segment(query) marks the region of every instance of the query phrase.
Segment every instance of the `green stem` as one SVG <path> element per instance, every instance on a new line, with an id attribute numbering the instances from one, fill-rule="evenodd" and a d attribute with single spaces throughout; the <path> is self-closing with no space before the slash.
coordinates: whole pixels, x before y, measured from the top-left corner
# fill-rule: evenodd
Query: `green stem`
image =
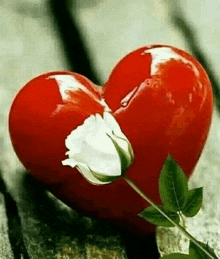
<path id="1" fill-rule="evenodd" d="M 214 259 L 215 259 L 210 253 L 209 251 L 208 251 L 200 245 L 196 239 L 181 226 L 177 223 L 175 222 L 165 213 L 149 198 L 129 179 L 130 178 L 124 177 L 124 179 L 138 194 L 152 206 L 158 211 L 166 218 L 175 226 L 198 247 L 207 255 L 211 258 Z"/>
<path id="2" fill-rule="evenodd" d="M 182 225 L 184 229 L 186 228 L 185 221 L 184 217 L 181 211 L 178 213 L 180 217 L 182 220 Z"/>

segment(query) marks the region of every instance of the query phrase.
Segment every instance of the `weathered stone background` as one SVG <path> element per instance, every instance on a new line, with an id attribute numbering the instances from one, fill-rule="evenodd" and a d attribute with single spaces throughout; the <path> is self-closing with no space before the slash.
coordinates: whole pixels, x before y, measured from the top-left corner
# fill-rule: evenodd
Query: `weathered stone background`
<path id="1" fill-rule="evenodd" d="M 77 213 L 70 210 L 44 191 L 38 184 L 24 176 L 23 169 L 13 153 L 7 130 L 7 115 L 13 98 L 20 87 L 34 76 L 46 71 L 70 68 L 64 53 L 63 45 L 59 37 L 49 6 L 52 1 L 40 0 L 0 0 L 0 66 L 1 70 L 0 83 L 0 159 L 1 173 L 9 191 L 17 203 L 23 234 L 23 239 L 20 243 L 24 242 L 27 252 L 23 251 L 23 257 L 14 255 L 11 246 L 14 238 L 10 234 L 10 227 L 16 226 L 16 218 L 8 221 L 6 201 L 11 197 L 0 195 L 0 258 L 4 259 L 17 258 L 35 258 L 126 258 L 124 247 L 120 235 L 117 231 L 105 236 L 103 234 L 91 232 L 91 219 L 81 218 Z M 105 81 L 117 60 L 130 51 L 140 46 L 152 43 L 167 43 L 191 51 L 190 40 L 186 38 L 171 19 L 174 15 L 184 17 L 192 27 L 198 40 L 198 46 L 205 55 L 208 65 L 217 81 L 220 80 L 220 3 L 216 0 L 166 0 L 135 0 L 76 0 L 70 7 L 81 32 L 93 64 L 101 82 Z M 187 221 L 188 230 L 197 238 L 202 241 L 210 241 L 209 244 L 214 247 L 220 257 L 220 196 L 219 192 L 220 176 L 220 126 L 219 113 L 215 111 L 213 123 L 207 144 L 191 181 L 191 186 L 204 186 L 205 201 L 202 209 L 196 217 L 191 220 Z M 175 233 L 158 229 L 157 241 L 162 255 L 175 251 L 188 252 L 184 240 L 175 238 Z M 70 221 L 77 218 L 84 229 L 75 231 L 80 226 Z M 69 234 L 69 226 L 73 227 L 73 234 Z M 53 225 L 47 220 L 52 217 Z M 85 243 L 82 248 L 80 243 Z M 79 231 L 85 235 L 79 235 Z M 61 5 L 65 1 L 60 1 Z M 15 229 L 19 233 L 20 229 Z"/>

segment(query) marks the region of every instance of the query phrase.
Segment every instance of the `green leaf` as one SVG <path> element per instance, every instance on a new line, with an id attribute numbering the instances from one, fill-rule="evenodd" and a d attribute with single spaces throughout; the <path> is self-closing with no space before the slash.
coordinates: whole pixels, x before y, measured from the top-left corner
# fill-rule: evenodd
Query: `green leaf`
<path id="1" fill-rule="evenodd" d="M 166 255 L 162 257 L 159 258 L 161 259 L 197 259 L 189 255 L 177 253 L 173 253 L 173 254 Z"/>
<path id="2" fill-rule="evenodd" d="M 195 244 L 191 241 L 190 240 L 189 253 L 190 255 L 194 257 L 192 258 L 205 259 L 210 259 L 210 256 L 209 256 L 204 252 Z M 205 244 L 199 241 L 196 241 L 204 248 L 216 259 L 218 259 L 218 258 L 214 252 L 214 249 L 210 248 L 208 244 Z"/>
<path id="3" fill-rule="evenodd" d="M 174 225 L 165 217 L 157 210 L 152 206 L 151 206 L 147 208 L 140 213 L 138 215 L 151 223 L 159 226 L 168 227 L 174 227 Z M 157 206 L 172 219 L 175 223 L 179 223 L 180 219 L 178 214 L 175 212 L 165 212 L 164 208 L 160 205 Z"/>
<path id="4" fill-rule="evenodd" d="M 188 180 L 186 176 L 181 168 L 173 159 L 173 158 L 169 155 L 162 169 L 159 181 L 159 188 L 161 200 L 163 201 L 164 206 L 165 210 L 173 212 L 181 211 L 185 203 L 187 197 L 188 189 Z"/>
<path id="5" fill-rule="evenodd" d="M 192 217 L 196 215 L 200 209 L 202 205 L 203 195 L 203 187 L 199 187 L 201 188 L 196 188 L 188 191 L 188 195 L 187 196 L 186 202 L 183 209 L 182 208 L 182 212 L 185 216 L 189 217 Z"/>

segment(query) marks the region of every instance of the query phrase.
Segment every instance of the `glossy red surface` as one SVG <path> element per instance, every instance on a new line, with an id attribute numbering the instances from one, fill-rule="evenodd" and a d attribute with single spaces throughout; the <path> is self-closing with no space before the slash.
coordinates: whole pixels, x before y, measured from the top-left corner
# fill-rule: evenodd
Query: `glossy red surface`
<path id="1" fill-rule="evenodd" d="M 67 166 L 62 166 L 61 161 L 66 158 L 65 140 L 72 130 L 83 123 L 88 116 L 95 113 L 103 114 L 104 108 L 96 99 L 104 98 L 124 133 L 131 143 L 134 151 L 134 162 L 126 173 L 147 195 L 157 203 L 161 203 L 158 188 L 158 181 L 160 170 L 169 152 L 182 167 L 188 176 L 192 173 L 202 151 L 210 125 L 213 106 L 213 101 L 211 85 L 206 73 L 200 64 L 189 54 L 173 47 L 153 45 L 138 49 L 125 56 L 115 67 L 103 88 L 99 88 L 87 79 L 75 73 L 57 71 L 45 74 L 35 78 L 26 84 L 17 95 L 12 105 L 9 118 L 9 129 L 14 148 L 21 162 L 34 176 L 45 184 L 55 195 L 73 208 L 86 214 L 97 218 L 110 220 L 121 226 L 126 227 L 132 231 L 141 235 L 145 235 L 155 230 L 153 226 L 136 215 L 149 205 L 132 190 L 123 179 L 118 179 L 113 184 L 99 186 L 91 184 L 85 180 L 77 170 Z M 69 99 L 65 101 L 61 96 L 57 82 L 49 76 L 58 74 L 71 75 L 88 89 L 92 93 L 93 97 L 82 91 L 68 91 Z"/>

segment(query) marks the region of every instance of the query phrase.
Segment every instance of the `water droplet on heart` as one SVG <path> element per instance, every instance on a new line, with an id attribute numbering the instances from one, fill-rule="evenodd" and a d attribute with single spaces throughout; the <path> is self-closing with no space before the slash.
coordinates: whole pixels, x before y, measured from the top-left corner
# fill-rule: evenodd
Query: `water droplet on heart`
<path id="1" fill-rule="evenodd" d="M 121 106 L 124 107 L 128 106 L 128 102 L 121 102 Z"/>
<path id="2" fill-rule="evenodd" d="M 130 101 L 131 101 L 132 97 L 134 96 L 137 91 L 139 87 L 138 86 L 136 87 L 124 97 L 121 101 L 121 106 L 124 107 L 128 106 Z"/>
<path id="3" fill-rule="evenodd" d="M 150 86 L 151 84 L 151 79 L 147 78 L 149 79 L 144 80 L 140 85 L 136 87 L 130 92 L 122 99 L 120 104 L 121 104 L 122 107 L 127 107 L 131 101 L 137 93 L 137 92 L 141 91 L 145 88 Z"/>

